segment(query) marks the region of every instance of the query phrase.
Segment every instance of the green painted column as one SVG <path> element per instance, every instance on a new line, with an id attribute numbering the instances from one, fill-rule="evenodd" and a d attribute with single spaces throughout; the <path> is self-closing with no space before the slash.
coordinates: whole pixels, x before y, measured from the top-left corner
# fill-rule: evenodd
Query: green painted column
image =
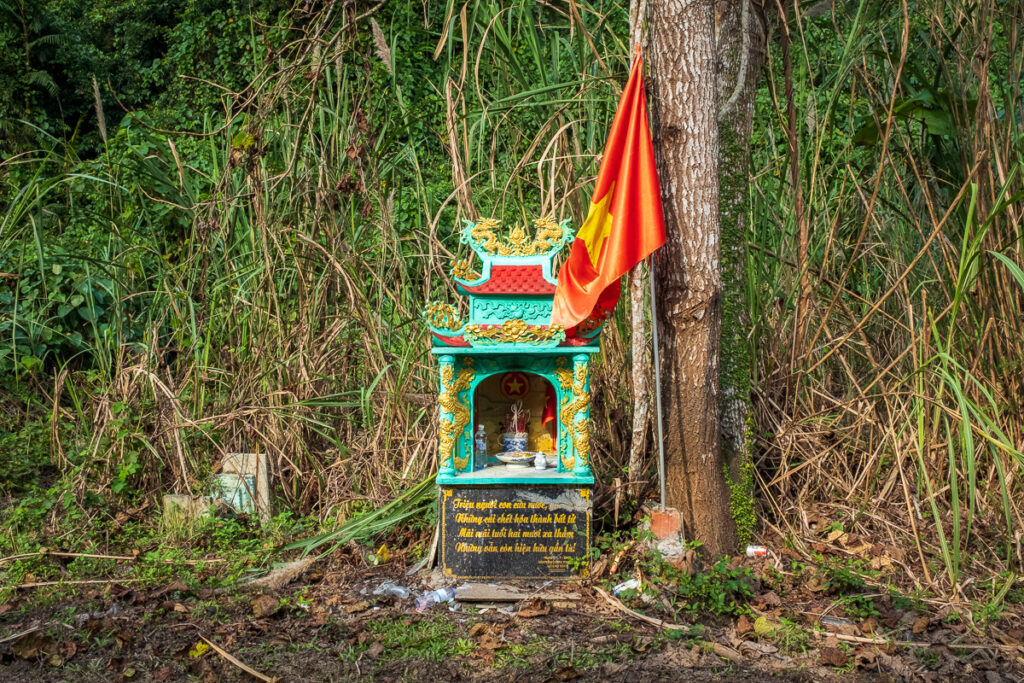
<path id="1" fill-rule="evenodd" d="M 455 355 L 439 355 L 439 398 L 440 402 L 439 417 L 439 474 L 450 475 L 455 474 L 454 457 L 459 435 L 449 434 L 454 424 L 454 413 L 446 409 L 446 402 L 452 399 L 457 401 L 458 397 L 455 388 Z"/>
<path id="2" fill-rule="evenodd" d="M 574 422 L 573 429 L 574 435 L 575 457 L 573 473 L 580 476 L 587 476 L 591 475 L 590 460 L 590 436 L 589 429 L 590 425 L 589 416 L 590 399 L 589 388 L 589 372 L 588 365 L 590 357 L 588 354 L 576 354 L 572 357 L 574 369 L 574 377 L 584 377 L 582 385 L 574 385 L 574 393 L 578 392 L 574 400 L 585 398 L 581 403 L 579 410 L 573 418 Z"/>

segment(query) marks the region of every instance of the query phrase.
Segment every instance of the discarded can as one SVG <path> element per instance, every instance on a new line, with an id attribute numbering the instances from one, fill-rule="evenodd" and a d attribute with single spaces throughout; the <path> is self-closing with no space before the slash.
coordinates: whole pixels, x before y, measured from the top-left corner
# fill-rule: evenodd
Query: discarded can
<path id="1" fill-rule="evenodd" d="M 763 546 L 748 545 L 746 549 L 746 557 L 766 557 L 768 553 L 768 549 Z"/>
<path id="2" fill-rule="evenodd" d="M 641 583 L 639 579 L 634 578 L 619 584 L 613 588 L 612 592 L 616 597 L 626 590 L 634 590 L 640 587 Z"/>

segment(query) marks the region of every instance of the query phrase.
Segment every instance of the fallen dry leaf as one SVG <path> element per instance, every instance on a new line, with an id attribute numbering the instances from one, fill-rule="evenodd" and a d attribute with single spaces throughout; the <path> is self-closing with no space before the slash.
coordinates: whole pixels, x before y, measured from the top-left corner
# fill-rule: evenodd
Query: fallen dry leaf
<path id="1" fill-rule="evenodd" d="M 378 640 L 371 645 L 367 651 L 367 656 L 371 659 L 375 659 L 381 655 L 384 651 L 384 647 L 382 643 Z"/>
<path id="2" fill-rule="evenodd" d="M 847 534 L 841 530 L 837 529 L 832 531 L 827 535 L 825 539 L 827 543 L 833 543 L 838 540 L 844 545 L 846 544 Z"/>
<path id="3" fill-rule="evenodd" d="M 361 601 L 356 603 L 349 605 L 345 607 L 345 611 L 350 614 L 362 612 L 368 610 L 371 606 L 368 601 Z"/>
<path id="4" fill-rule="evenodd" d="M 261 595 L 254 599 L 251 604 L 254 617 L 258 619 L 275 615 L 280 608 L 280 601 L 272 596 L 268 595 Z"/>
<path id="5" fill-rule="evenodd" d="M 745 634 L 753 631 L 754 626 L 747 615 L 743 613 L 736 622 L 736 627 L 737 634 Z"/>
<path id="6" fill-rule="evenodd" d="M 573 680 L 580 677 L 580 673 L 573 666 L 569 665 L 561 668 L 555 672 L 552 678 L 547 680 L 566 681 Z"/>
<path id="7" fill-rule="evenodd" d="M 155 670 L 152 675 L 155 682 L 160 683 L 164 683 L 171 680 L 174 676 L 174 673 L 170 666 L 164 666 Z"/>
<path id="8" fill-rule="evenodd" d="M 59 653 L 63 656 L 65 660 L 72 658 L 77 653 L 78 647 L 76 642 L 72 640 L 66 640 L 61 643 L 59 647 Z"/>
<path id="9" fill-rule="evenodd" d="M 488 628 L 487 624 L 483 622 L 478 622 L 471 627 L 468 634 L 470 638 L 472 638 L 487 632 Z"/>
<path id="10" fill-rule="evenodd" d="M 516 615 L 522 618 L 532 618 L 546 615 L 550 613 L 550 607 L 541 598 L 534 598 L 527 608 L 519 610 Z"/>
<path id="11" fill-rule="evenodd" d="M 877 658 L 875 652 L 865 649 L 861 649 L 855 653 L 856 665 L 859 670 L 875 670 L 877 667 Z"/>
<path id="12" fill-rule="evenodd" d="M 924 633 L 927 629 L 930 623 L 929 617 L 923 616 L 914 621 L 912 627 L 912 631 L 915 635 L 918 634 Z"/>
<path id="13" fill-rule="evenodd" d="M 760 643 L 755 641 L 747 640 L 740 643 L 738 649 L 743 656 L 750 658 L 758 658 L 778 652 L 778 648 L 773 645 L 766 643 Z"/>
<path id="14" fill-rule="evenodd" d="M 838 648 L 828 647 L 822 647 L 819 652 L 820 662 L 823 666 L 828 666 L 840 668 L 846 666 L 850 657 Z"/>
<path id="15" fill-rule="evenodd" d="M 133 637 L 132 633 L 129 631 L 123 629 L 115 635 L 115 642 L 118 648 L 123 648 L 129 643 L 130 643 Z"/>
<path id="16" fill-rule="evenodd" d="M 38 632 L 33 632 L 19 638 L 12 643 L 10 651 L 17 656 L 23 659 L 35 659 L 41 655 L 48 655 L 54 653 L 56 650 L 53 639 L 49 636 Z"/>
<path id="17" fill-rule="evenodd" d="M 486 650 L 496 650 L 504 645 L 499 640 L 489 633 L 485 633 L 481 637 L 478 642 L 479 647 Z"/>
<path id="18" fill-rule="evenodd" d="M 876 571 L 892 569 L 893 565 L 891 559 L 885 555 L 878 556 L 871 559 L 869 565 L 871 569 Z"/>

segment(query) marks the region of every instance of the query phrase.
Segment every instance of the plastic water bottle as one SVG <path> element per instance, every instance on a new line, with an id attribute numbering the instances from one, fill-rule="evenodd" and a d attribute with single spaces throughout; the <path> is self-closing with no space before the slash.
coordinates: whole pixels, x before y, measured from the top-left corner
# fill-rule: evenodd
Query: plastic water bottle
<path id="1" fill-rule="evenodd" d="M 425 592 L 415 600 L 415 607 L 417 612 L 423 612 L 436 604 L 452 602 L 454 600 L 456 592 L 454 588 L 443 588 L 430 592 Z"/>
<path id="2" fill-rule="evenodd" d="M 474 438 L 474 470 L 480 470 L 485 468 L 488 460 L 487 447 L 487 436 L 483 424 L 479 424 Z"/>

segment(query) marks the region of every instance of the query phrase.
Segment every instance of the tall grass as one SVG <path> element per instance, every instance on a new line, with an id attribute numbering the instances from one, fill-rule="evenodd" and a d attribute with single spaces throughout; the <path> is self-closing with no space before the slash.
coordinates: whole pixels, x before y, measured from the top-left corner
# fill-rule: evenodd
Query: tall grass
<path id="1" fill-rule="evenodd" d="M 798 91 L 800 162 L 812 238 L 806 263 L 796 257 L 792 188 L 777 180 L 783 159 L 778 56 L 774 56 L 757 132 L 765 144 L 756 146 L 754 215 L 749 276 L 754 305 L 761 485 L 778 526 L 798 537 L 808 534 L 807 513 L 824 513 L 876 542 L 904 564 L 915 583 L 960 597 L 966 581 L 1020 564 L 1021 379 L 1023 291 L 1013 277 L 1023 259 L 1021 239 L 1021 62 L 1020 15 L 1000 3 L 967 4 L 949 1 L 886 7 L 865 2 L 821 20 L 789 17 L 789 26 L 800 39 L 792 61 Z M 774 347 L 789 341 L 800 271 L 809 272 L 815 289 L 806 344 L 795 349 L 797 382 Z M 831 36 L 843 49 L 823 55 L 819 45 Z"/>
<path id="2" fill-rule="evenodd" d="M 87 186 L 105 241 L 88 259 L 109 278 L 112 298 L 131 307 L 79 355 L 48 360 L 55 420 L 79 420 L 79 442 L 54 445 L 84 489 L 100 490 L 119 477 L 146 492 L 196 488 L 225 451 L 267 452 L 285 506 L 344 518 L 399 498 L 392 510 L 420 510 L 419 484 L 437 465 L 433 376 L 419 311 L 425 299 L 452 295 L 446 269 L 460 248 L 455 227 L 462 217 L 493 216 L 512 224 L 546 213 L 580 222 L 627 63 L 625 6 L 600 0 L 563 4 L 475 1 L 357 11 L 336 4 L 294 25 L 288 43 L 254 68 L 254 81 L 192 135 L 153 132 L 141 115 L 127 118 L 99 163 L 82 163 L 61 147 L 34 160 L 40 170 L 11 195 L 0 238 L 4 245 L 61 240 L 67 226 L 48 223 L 47 202 L 75 202 Z M 917 585 L 952 596 L 990 572 L 1021 568 L 1020 529 L 1024 256 L 1021 240 L 1021 18 L 1010 5 L 936 0 L 908 5 L 865 2 L 789 17 L 800 173 L 810 243 L 801 251 L 786 132 L 784 65 L 771 35 L 755 123 L 746 286 L 751 305 L 757 474 L 764 522 L 809 552 L 812 517 L 826 517 L 869 539 Z M 594 379 L 595 469 L 604 479 L 596 501 L 603 506 L 629 451 L 628 333 L 622 306 L 605 333 Z M 376 516 L 358 516 L 326 545 L 375 527 Z M 801 274 L 812 283 L 808 307 L 796 321 Z"/>

